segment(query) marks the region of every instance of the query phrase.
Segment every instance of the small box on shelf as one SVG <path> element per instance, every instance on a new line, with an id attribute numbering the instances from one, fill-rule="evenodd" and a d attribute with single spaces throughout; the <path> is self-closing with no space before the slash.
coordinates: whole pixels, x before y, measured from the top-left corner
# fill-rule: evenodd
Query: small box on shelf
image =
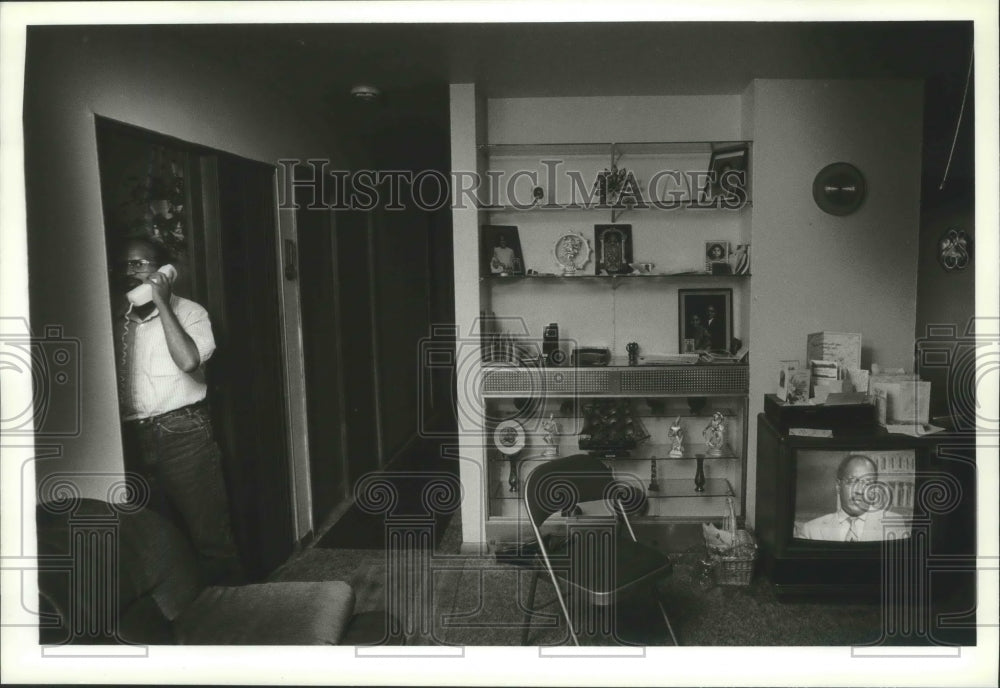
<path id="1" fill-rule="evenodd" d="M 807 360 L 819 360 L 836 362 L 842 368 L 861 369 L 862 333 L 826 332 L 818 332 L 807 335 Z"/>

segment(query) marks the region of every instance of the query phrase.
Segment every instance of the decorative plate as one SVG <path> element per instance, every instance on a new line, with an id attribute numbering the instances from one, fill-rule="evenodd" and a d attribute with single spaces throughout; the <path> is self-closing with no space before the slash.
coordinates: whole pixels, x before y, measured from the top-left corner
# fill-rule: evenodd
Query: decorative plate
<path id="1" fill-rule="evenodd" d="M 524 428 L 517 420 L 509 419 L 499 423 L 495 429 L 493 438 L 495 446 L 501 453 L 509 456 L 516 454 L 524 448 L 526 440 Z"/>
<path id="2" fill-rule="evenodd" d="M 591 247 L 588 240 L 580 233 L 568 233 L 560 237 L 555 244 L 553 251 L 556 262 L 562 269 L 564 275 L 574 274 L 577 270 L 581 269 L 589 262 L 591 254 Z"/>

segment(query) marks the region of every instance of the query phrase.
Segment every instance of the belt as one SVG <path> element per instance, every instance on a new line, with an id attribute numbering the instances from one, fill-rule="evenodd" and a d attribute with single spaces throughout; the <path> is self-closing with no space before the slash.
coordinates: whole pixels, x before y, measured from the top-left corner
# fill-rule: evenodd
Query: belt
<path id="1" fill-rule="evenodd" d="M 201 411 L 207 409 L 207 403 L 203 400 L 177 409 L 153 416 L 145 418 L 126 420 L 125 423 L 134 427 L 148 425 L 158 421 L 166 420 L 170 418 L 189 416 Z"/>

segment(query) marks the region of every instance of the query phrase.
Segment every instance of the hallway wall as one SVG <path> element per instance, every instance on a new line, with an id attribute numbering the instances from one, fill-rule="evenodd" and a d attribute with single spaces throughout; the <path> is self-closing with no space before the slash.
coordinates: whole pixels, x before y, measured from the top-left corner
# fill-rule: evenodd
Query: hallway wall
<path id="1" fill-rule="evenodd" d="M 32 328 L 38 334 L 47 325 L 61 325 L 64 337 L 79 339 L 82 406 L 54 404 L 54 414 L 80 414 L 80 431 L 76 436 L 37 440 L 37 444 L 59 444 L 62 456 L 37 463 L 38 477 L 68 470 L 84 496 L 103 498 L 122 466 L 102 213 L 94 116 L 98 115 L 273 165 L 280 158 L 326 157 L 343 162 L 332 133 L 306 103 L 294 103 L 257 82 L 250 73 L 202 57 L 182 45 L 160 41 L 145 31 L 126 32 L 114 27 L 47 27 L 28 30 L 24 106 L 28 241 Z M 304 402 L 297 283 L 283 281 L 284 326 L 292 450 L 300 532 L 309 527 Z M 290 211 L 279 211 L 280 238 L 295 240 L 294 219 Z M 70 424 L 73 418 L 49 417 L 53 426 Z"/>

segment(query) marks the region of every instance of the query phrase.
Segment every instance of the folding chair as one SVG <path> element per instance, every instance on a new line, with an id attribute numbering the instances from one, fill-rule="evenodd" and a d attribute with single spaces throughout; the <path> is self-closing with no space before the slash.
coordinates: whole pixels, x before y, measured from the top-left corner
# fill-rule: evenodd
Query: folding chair
<path id="1" fill-rule="evenodd" d="M 544 567 L 555 589 L 556 597 L 575 645 L 581 645 L 561 587 L 566 586 L 566 594 L 613 614 L 619 599 L 635 596 L 646 590 L 652 592 L 674 645 L 678 643 L 666 612 L 654 589 L 656 581 L 672 572 L 672 563 L 664 554 L 637 541 L 627 514 L 627 506 L 631 486 L 618 481 L 600 459 L 582 454 L 547 461 L 530 473 L 525 481 L 522 493 L 526 509 L 539 549 L 539 561 L 532 577 L 523 623 L 522 645 L 528 645 L 537 583 Z M 589 533 L 584 528 L 568 527 L 574 518 L 568 519 L 567 529 L 569 534 L 564 545 L 554 546 L 554 540 L 543 538 L 540 527 L 554 514 L 571 513 L 579 503 L 604 501 L 611 509 L 615 519 L 604 519 L 611 526 L 612 537 Z M 621 537 L 618 526 L 619 519 L 626 525 L 629 538 Z M 567 563 L 557 568 L 553 563 Z"/>

